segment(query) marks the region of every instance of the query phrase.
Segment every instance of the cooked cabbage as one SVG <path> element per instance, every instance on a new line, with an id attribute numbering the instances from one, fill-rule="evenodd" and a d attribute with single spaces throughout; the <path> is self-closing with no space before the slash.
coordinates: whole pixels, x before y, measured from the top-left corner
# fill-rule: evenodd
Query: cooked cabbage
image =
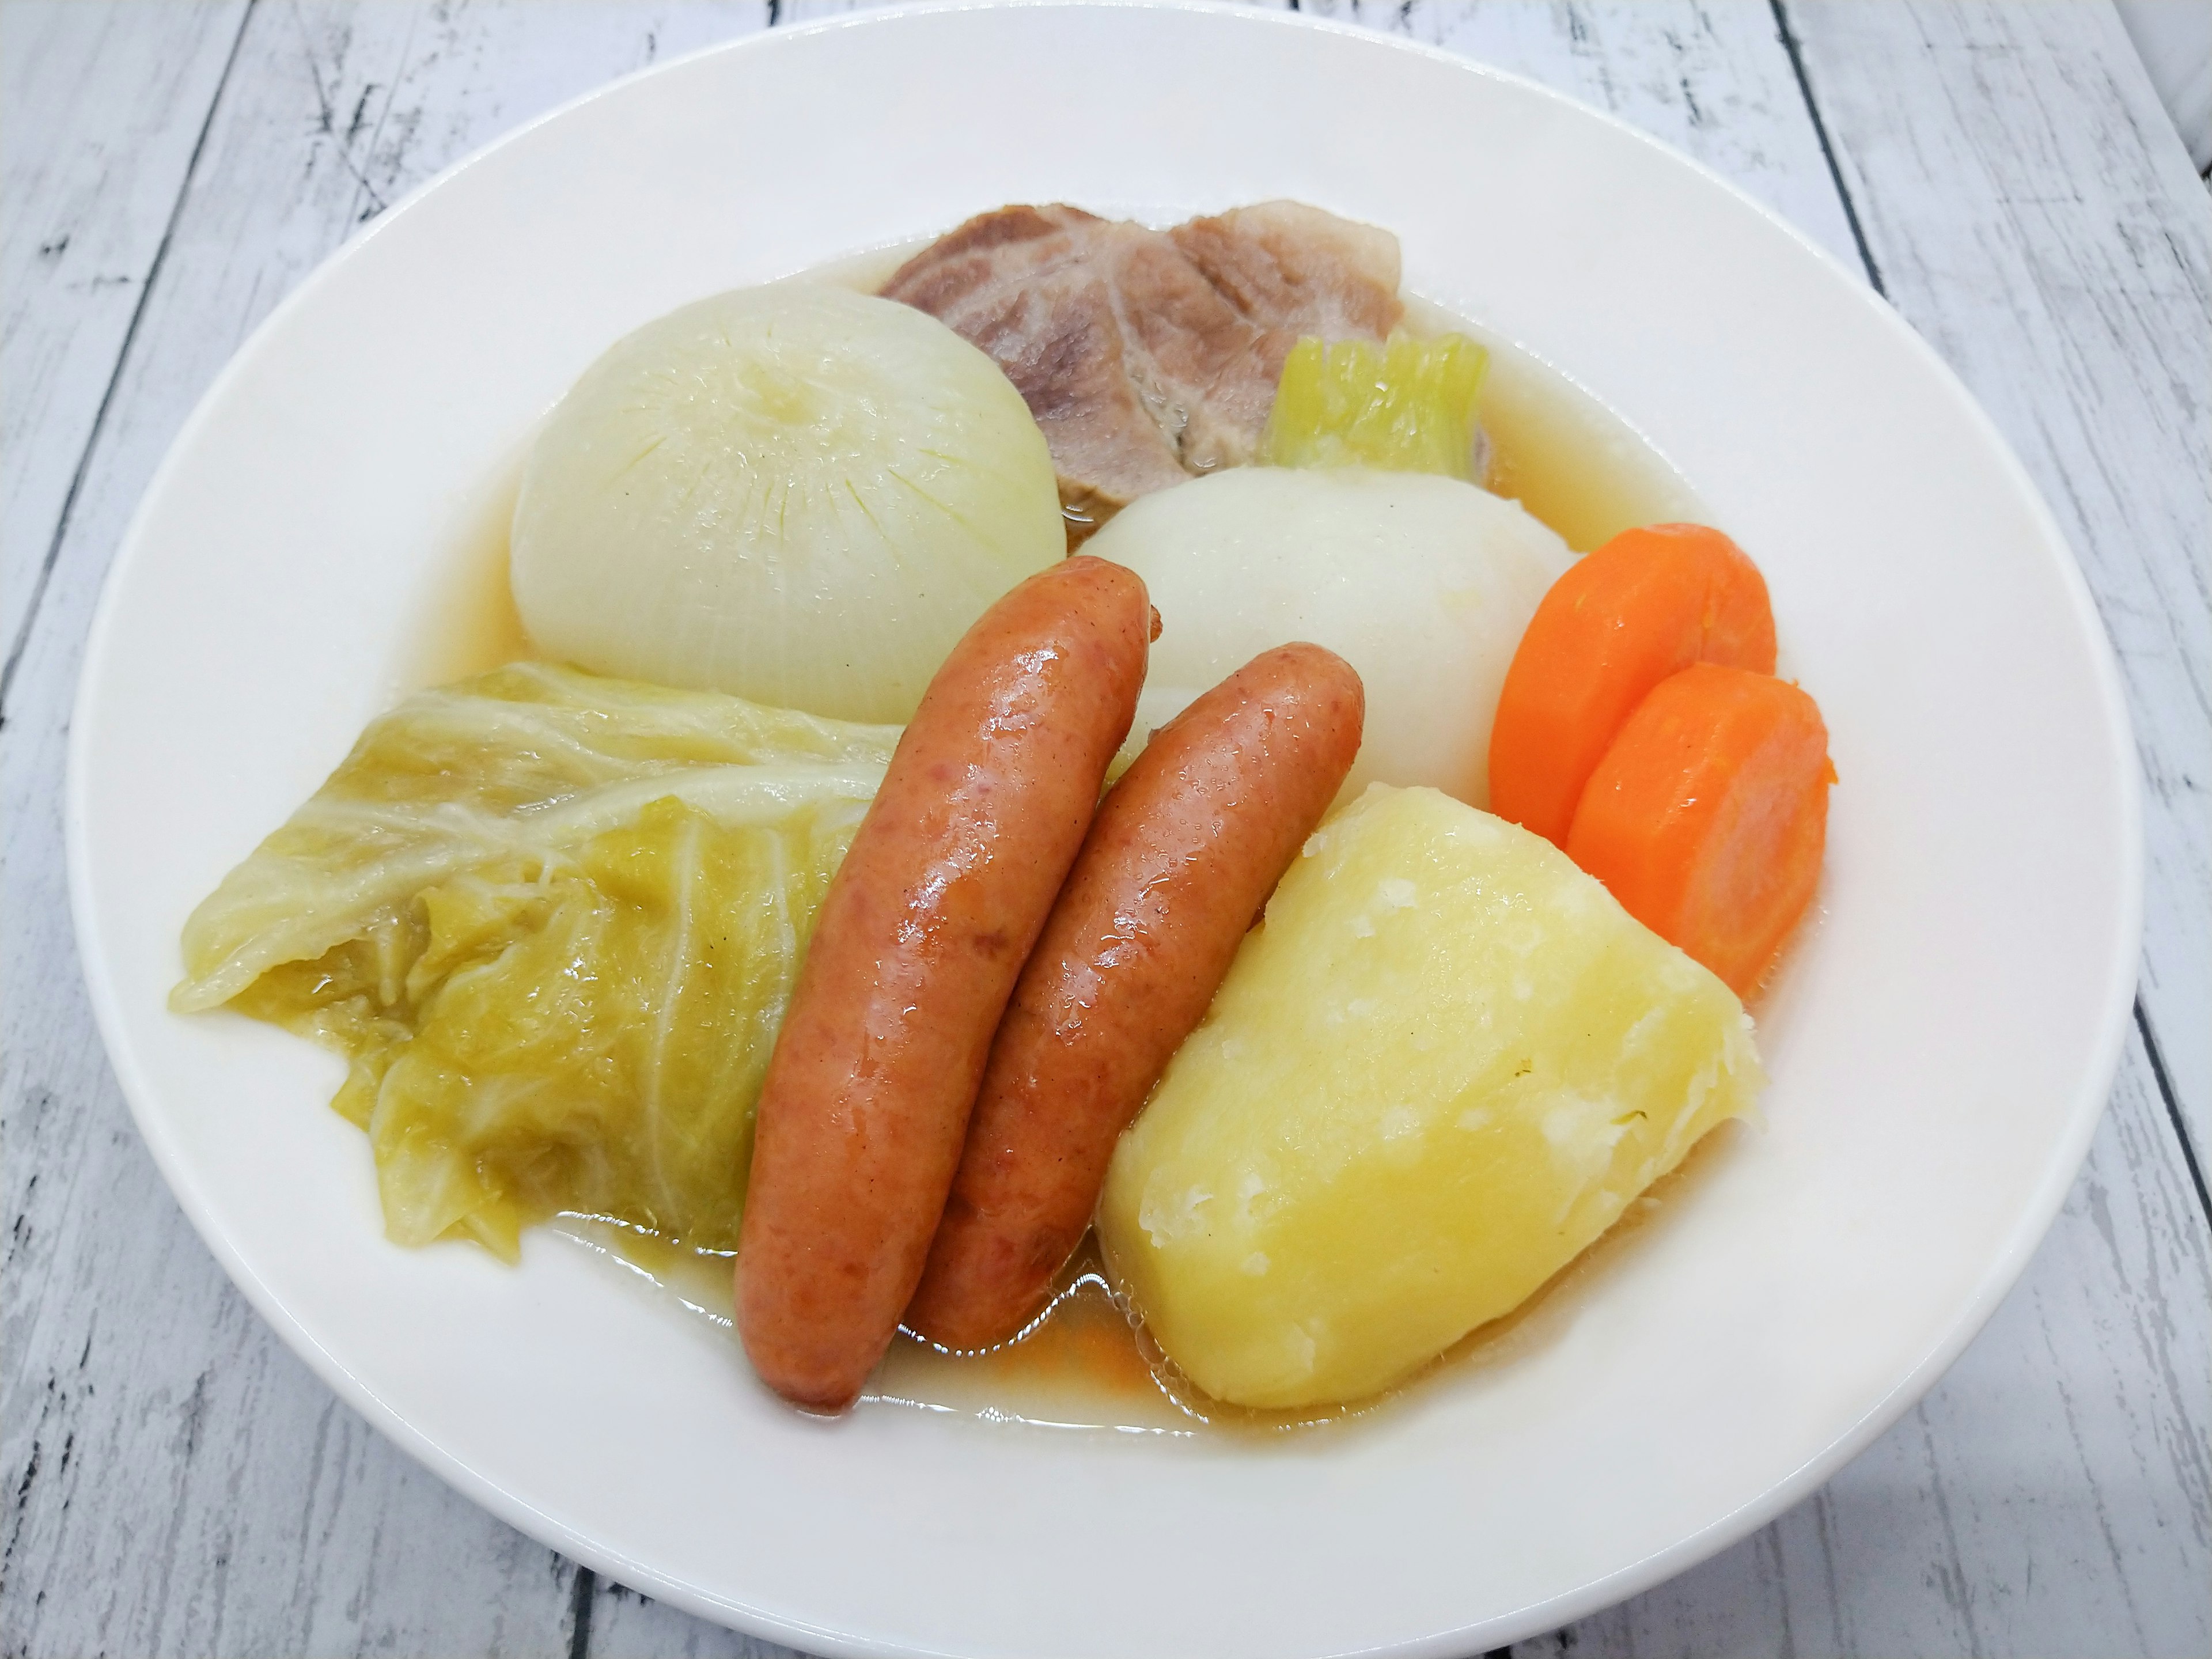
<path id="1" fill-rule="evenodd" d="M 1290 467 L 1360 466 L 1388 471 L 1431 472 L 1476 483 L 1483 483 L 1485 438 L 1478 422 L 1479 393 L 1488 367 L 1489 352 L 1468 337 L 1453 332 L 1425 340 L 1401 331 L 1382 347 L 1357 338 L 1332 343 L 1313 337 L 1301 339 L 1287 357 L 1255 459 L 1262 464 Z"/>
<path id="2" fill-rule="evenodd" d="M 995 599 L 1066 551 L 1054 470 L 1045 441 L 1018 392 L 991 358 L 932 316 L 894 302 L 838 289 L 783 286 L 717 295 L 639 328 L 592 365 L 556 410 L 529 457 L 514 523 L 510 571 L 522 623 L 546 653 L 600 672 L 726 692 L 843 719 L 903 721 L 961 635 Z"/>
<path id="3" fill-rule="evenodd" d="M 465 1236 L 513 1260 L 521 1227 L 562 1212 L 600 1216 L 696 1249 L 734 1249 L 759 1085 L 817 905 L 881 778 L 896 729 L 843 724 L 711 693 L 680 692 L 526 663 L 413 697 L 372 724 L 328 782 L 197 908 L 182 936 L 186 975 L 170 997 L 179 1012 L 230 1006 L 319 1040 L 351 1060 L 334 1106 L 371 1136 L 388 1236 L 405 1245 Z"/>

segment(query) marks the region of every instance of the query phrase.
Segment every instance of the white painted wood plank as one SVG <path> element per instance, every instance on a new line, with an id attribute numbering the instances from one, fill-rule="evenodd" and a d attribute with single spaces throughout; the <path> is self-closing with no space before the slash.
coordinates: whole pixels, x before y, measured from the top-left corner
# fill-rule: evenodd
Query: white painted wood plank
<path id="1" fill-rule="evenodd" d="M 1780 214 L 1856 272 L 1860 267 L 1849 225 L 1765 0 L 1247 0 L 1259 9 L 1297 9 L 1316 17 L 1370 27 L 1523 76 L 1620 118 L 1686 152 Z M 800 22 L 872 9 L 884 0 L 782 0 L 781 17 Z"/>
<path id="2" fill-rule="evenodd" d="M 276 4 L 256 8 L 114 397 L 9 700 L 0 746 L 0 827 L 9 927 L 0 951 L 0 1116 L 9 1225 L 0 1295 L 0 1644 L 10 1655 L 567 1651 L 574 1570 L 449 1492 L 369 1431 L 288 1354 L 225 1280 L 167 1197 L 116 1094 L 79 988 L 64 902 L 58 811 L 69 699 L 99 580 L 147 478 L 193 402 L 252 325 L 351 230 L 421 179 L 514 123 L 655 57 L 760 26 L 761 5 L 689 0 L 648 5 L 574 0 L 554 28 L 535 4 Z"/>
<path id="3" fill-rule="evenodd" d="M 1623 119 L 1699 161 L 1782 216 L 1854 271 L 1860 270 L 1853 240 L 1785 52 L 1780 50 L 1768 9 L 1755 0 L 1571 0 L 1571 3 L 1534 4 L 1511 0 L 1413 0 L 1413 3 L 1378 4 L 1367 0 L 1307 0 L 1302 9 L 1315 15 L 1358 21 L 1525 76 Z"/>
<path id="4" fill-rule="evenodd" d="M 602 1581 L 597 1585 L 588 1633 L 590 1659 L 809 1659 L 803 1653 L 710 1624 L 617 1584 Z"/>
<path id="5" fill-rule="evenodd" d="M 2063 525 L 2094 592 L 2127 685 L 2145 779 L 2149 874 L 2142 1001 L 2201 1162 L 2212 1154 L 2212 210 L 2116 15 L 2106 4 L 1899 3 L 1877 6 L 1797 0 L 1789 10 L 1838 158 L 1891 299 L 1958 371 L 2015 447 Z"/>
<path id="6" fill-rule="evenodd" d="M 13 0 L 0 9 L 0 653 L 19 641 L 65 498 L 82 455 L 246 9 L 246 0 L 121 10 L 58 0 Z"/>
<path id="7" fill-rule="evenodd" d="M 2212 1266 L 2194 1192 L 2166 1149 L 2170 1131 L 2140 1039 L 2130 1043 L 2108 1115 L 2067 1206 L 2019 1286 L 1939 1388 L 1815 1497 L 1747 1540 L 1663 1587 L 1515 1654 L 1653 1659 L 1778 1652 L 1884 1659 L 1903 1656 L 2015 1655 L 2055 1659 L 2185 1658 L 2212 1650 L 2212 1507 L 2208 1507 L 2208 1377 L 2212 1377 Z"/>
<path id="8" fill-rule="evenodd" d="M 1810 1512 L 1816 1536 L 1820 1535 L 1818 1502 L 1835 1504 L 1840 1518 L 1833 1523 L 1848 1534 L 1837 1553 L 1848 1581 L 1847 1590 L 1833 1598 L 1838 1607 L 1856 1610 L 1834 1615 L 1842 1637 L 1832 1642 L 1817 1634 L 1817 1618 L 1807 1613 L 1796 1626 L 1798 1651 L 1945 1652 L 1962 1650 L 1966 1644 L 1945 1639 L 1957 1634 L 1956 1623 L 1931 1616 L 1924 1602 L 1941 1600 L 1940 1585 L 1955 1585 L 1960 1596 L 1990 1593 L 1980 1587 L 2003 1583 L 2001 1563 L 1994 1559 L 2002 1548 L 2051 1538 L 2063 1539 L 2082 1518 L 2080 1506 L 2039 1494 L 2027 1505 L 2042 1517 L 2026 1529 L 2012 1525 L 2002 1504 L 1987 1494 L 2003 1490 L 1988 1484 L 1988 1470 L 1974 1466 L 1952 1469 L 1945 1455 L 1948 1427 L 1938 1418 L 1933 1430 L 1935 1454 L 1926 1460 L 1932 1474 L 1924 1479 L 1913 1472 L 1910 1459 L 1886 1472 L 1874 1461 L 1900 1436 L 1893 1436 L 1828 1489 L 1822 1500 L 1818 1500 Z M 302 1595 L 336 1595 L 336 1586 L 356 1599 L 354 1615 L 373 1614 L 380 1634 L 377 1644 L 400 1650 L 452 1650 L 480 1646 L 494 1651 L 497 1642 L 481 1639 L 481 1626 L 457 1616 L 454 1609 L 436 1601 L 431 1592 L 408 1581 L 404 1565 L 368 1575 L 334 1571 L 326 1562 L 316 1565 L 311 1577 L 304 1580 L 298 1570 L 280 1560 L 276 1569 L 255 1577 L 236 1574 L 234 1582 L 226 1581 L 225 1598 L 235 1605 L 252 1601 L 259 1605 L 254 1613 L 230 1612 L 228 1629 L 253 1632 L 265 1638 L 270 1632 L 305 1632 L 296 1604 Z M 1612 1636 L 1604 1635 L 1601 1620 L 1587 1621 L 1576 1633 L 1583 1647 L 1617 1641 L 1608 1651 L 1779 1651 L 1793 1627 L 1772 1620 L 1730 1626 L 1723 1617 L 1737 1600 L 1738 1581 L 1727 1576 L 1732 1570 L 1727 1558 L 1607 1618 L 1633 1613 L 1635 1616 Z M 2125 1392 L 2139 1375 L 2133 1371 L 2111 1384 L 2057 1363 L 2061 1356 L 2072 1364 L 2084 1343 L 2077 1303 L 2092 1308 L 2133 1307 L 2143 1293 L 2140 1280 L 2132 1281 L 2115 1273 L 2080 1278 L 2075 1292 L 2054 1303 L 2056 1322 L 2048 1346 L 2057 1352 L 2034 1364 L 2016 1366 L 2009 1356 L 2002 1355 L 1998 1364 L 1998 1382 L 2019 1374 L 2017 1387 L 2046 1412 L 2052 1401 L 2068 1401 L 2069 1386 L 2081 1387 L 2093 1401 L 2102 1401 L 2108 1394 L 2115 1409 L 2092 1417 L 2095 1422 L 2127 1427 L 2142 1419 L 2142 1402 Z M 594 1599 L 591 1647 L 597 1651 L 751 1652 L 757 1655 L 775 1651 L 608 1592 Z M 84 1224 L 95 1236 L 104 1228 L 112 1231 L 118 1217 L 142 1218 L 152 1210 L 167 1212 L 171 1230 L 161 1241 L 164 1248 L 152 1258 L 159 1271 L 173 1271 L 179 1259 L 195 1258 L 206 1275 L 214 1274 L 161 1196 L 151 1186 L 119 1184 L 108 1177 L 118 1155 L 111 1151 L 108 1162 L 89 1170 L 80 1170 L 76 1202 L 58 1206 L 64 1221 L 88 1205 L 94 1212 Z M 1802 1547 L 1802 1534 L 1795 1546 L 1788 1531 L 1796 1517 L 1784 1518 L 1771 1545 L 1748 1544 L 1743 1548 L 1755 1555 L 1761 1547 L 1771 1548 L 1778 1582 L 1787 1587 L 1780 1609 L 1818 1608 L 1805 1586 L 1816 1583 L 1834 1561 L 1808 1558 Z M 2 1006 L 11 1011 L 10 1024 L 15 1028 L 4 1054 L 0 1054 L 0 1082 L 5 1082 L 10 1138 L 9 1181 L 16 1178 L 16 1171 L 25 1160 L 20 1156 L 24 1142 L 15 1121 L 19 1078 L 14 1074 L 17 1044 L 11 1038 L 34 1028 L 28 1016 L 20 1026 L 11 1015 L 21 998 L 16 993 L 17 981 L 27 981 L 32 969 L 24 966 L 35 953 L 27 951 L 21 961 L 9 955 L 9 992 Z M 2191 1237 L 2185 1231 L 2173 1236 L 2170 1215 L 2164 1221 L 2142 1197 L 2132 1176 L 2105 1194 L 2112 1228 L 2121 1238 L 2177 1237 L 2185 1243 Z M 55 1016 L 57 1029 L 45 1047 L 74 1066 L 80 1078 L 99 1079 L 99 1087 L 105 1088 L 105 1072 L 79 1010 L 58 1007 L 50 1000 L 46 1008 Z M 1990 1527 L 1986 1539 L 1969 1527 L 1965 1554 L 1942 1555 L 1927 1544 L 1929 1538 L 1941 1531 L 1935 1524 L 1936 1511 L 1948 1506 L 1954 1512 L 1989 1506 L 1999 1522 Z M 123 1631 L 126 1639 L 104 1638 L 118 1651 L 204 1650 L 169 1639 L 178 1626 L 157 1620 L 153 1626 L 141 1620 L 134 1628 L 127 1620 L 112 1618 L 101 1628 L 109 1632 Z M 216 1563 L 222 1562 L 222 1552 L 210 1550 L 204 1529 L 183 1528 L 172 1577 L 189 1583 L 196 1571 L 204 1583 Z M 430 1570 L 453 1574 L 451 1562 L 470 1559 L 471 1540 L 462 1533 L 448 1529 L 446 1517 L 434 1517 L 423 1534 L 436 1541 L 426 1553 L 438 1564 Z M 2016 1623 L 2031 1632 L 2029 1639 L 2008 1648 L 1990 1638 L 2003 1638 L 2010 1627 L 2002 1620 L 1989 1623 L 1990 1634 L 1983 1638 L 1983 1651 L 2048 1652 L 2063 1650 L 2033 1638 L 2036 1620 L 2049 1616 L 2049 1605 L 2038 1605 L 2033 1595 L 2027 1597 L 2028 1613 Z M 1876 1490 L 1895 1499 L 1892 1510 L 1852 1509 L 1835 1502 L 1862 1468 L 1874 1464 Z M 414 1519 L 403 1505 L 380 1496 L 372 1502 L 349 1498 L 338 1506 L 351 1513 L 380 1516 L 392 1525 L 403 1525 Z M 0 801 L 9 808 L 10 882 L 22 861 L 12 831 L 20 814 L 15 809 L 30 799 L 30 792 L 19 793 L 13 772 Z M 129 1153 L 136 1156 L 146 1183 L 154 1180 L 133 1136 L 110 1100 L 106 1121 L 98 1127 L 106 1133 L 118 1137 Z M 374 1468 L 379 1456 L 420 1482 L 423 1480 L 356 1424 L 349 1425 L 366 1444 L 360 1455 L 366 1469 Z M 2018 1305 L 2018 1297 L 1923 1414 L 1958 1385 Z M 275 1639 L 242 1643 L 234 1639 L 221 1644 L 222 1650 L 297 1650 L 310 1644 L 304 1633 L 292 1637 L 289 1650 L 284 1633 Z M 20 1223 L 39 1223 L 28 1231 L 33 1239 L 56 1218 L 39 1204 L 10 1204 L 10 1218 Z M 1702 1629 L 1719 1639 L 1667 1646 L 1667 1630 L 1683 1617 L 1691 1619 L 1692 1632 Z M 0 1460 L 0 1488 L 13 1492 L 24 1466 L 10 1440 L 5 1444 L 5 1460 Z M 2000 1443 L 1994 1447 L 2000 1480 L 2017 1478 L 2021 1467 L 2020 1448 Z M 285 1427 L 280 1415 L 262 1438 L 269 1442 L 267 1448 L 256 1444 L 256 1458 L 295 1456 L 282 1449 Z M 2030 1556 L 2031 1560 L 2062 1563 L 2057 1568 L 2045 1565 L 2039 1588 L 2047 1597 L 2053 1578 L 2064 1589 L 2069 1581 L 2062 1559 L 2045 1553 Z M 100 1150 L 93 1145 L 97 1134 L 81 1133 L 66 1138 L 69 1144 L 56 1150 L 76 1154 L 64 1167 L 80 1169 L 77 1159 Z M 112 1547 L 94 1552 L 92 1559 L 111 1565 L 118 1576 L 138 1571 L 136 1558 L 127 1558 Z M 2080 1236 L 2081 1214 L 2086 1212 L 2091 1233 L 2096 1231 L 2094 1204 L 2082 1212 L 2084 1190 L 2079 1191 L 2061 1230 L 2074 1225 L 2074 1236 Z M 2170 1342 L 2189 1376 L 2189 1358 L 2196 1356 L 2195 1371 L 2203 1372 L 2200 1322 L 2197 1330 L 2198 1346 L 2191 1348 L 2185 1339 Z M 1720 107 L 1725 100 L 1711 85 L 1691 79 L 1701 106 Z M 73 668 L 76 633 L 57 628 L 61 647 L 52 654 Z M 1658 1599 L 1674 1593 L 1691 1595 L 1695 1604 L 1688 1613 L 1666 1611 Z M 26 665 L 27 687 L 33 675 L 40 684 L 58 680 L 59 671 L 44 665 Z M 2124 1432 L 2121 1437 L 2129 1449 L 2160 1443 L 2157 1431 Z M 1966 1395 L 1962 1410 L 1969 1418 L 1981 1415 L 1986 1404 L 1978 1390 Z M 38 1511 L 38 1504 L 18 1504 L 8 1524 L 20 1534 L 27 1516 Z M 131 1455 L 139 1455 L 155 1443 L 143 1433 L 126 1446 Z M 143 1644 L 127 1638 L 157 1627 L 165 1645 Z M 2203 1302 L 2201 1239 L 2197 1241 L 2196 1302 Z M 204 1404 L 198 1416 L 204 1426 L 222 1414 L 223 1407 Z M 2118 1511 L 2118 1530 L 2132 1537 L 2133 1511 Z M 2110 1450 L 2095 1434 L 2089 1435 L 2093 1461 L 2100 1460 Z M 64 1360 L 74 1360 L 75 1352 L 62 1353 L 66 1343 L 48 1340 L 41 1345 Z M 334 1534 L 332 1544 L 319 1547 L 325 1554 L 346 1553 L 346 1541 Z M 2039 1263 L 2039 1277 L 2045 1271 L 2041 1261 L 2049 1261 L 2063 1234 L 2056 1232 Z M 142 1518 L 155 1515 L 159 1504 L 145 1501 L 133 1503 Z M 114 518 L 97 556 L 103 562 L 120 516 Z M 76 1644 L 40 1643 L 36 1651 L 73 1651 Z M 5 1330 L 7 1356 L 20 1351 L 12 1326 Z M 76 630 L 81 632 L 84 592 L 76 592 L 67 603 L 81 609 Z M 265 1492 L 267 1475 L 249 1474 L 240 1478 L 256 1483 L 255 1489 Z M 75 1260 L 89 1257 L 94 1253 L 82 1240 L 73 1247 Z M 2196 1445 L 2203 1443 L 2203 1413 L 2194 1416 Z M 1906 1577 L 1914 1572 L 1921 1573 L 1920 1595 L 1913 1595 Z M 4 1645 L 15 1651 L 19 1645 L 11 1620 Z M 1474 15 L 1510 15 L 1505 8 L 1482 6 Z M 8 1391 L 11 1401 L 33 1397 L 29 1392 L 14 1387 Z M 9 708 L 10 735 L 20 727 L 16 707 Z M 52 1114 L 62 1109 L 52 1101 L 38 1103 L 40 1111 Z M 2187 1434 L 2191 1419 L 2184 1412 L 2175 1432 Z M 246 1323 L 269 1347 L 271 1340 L 247 1317 Z M 1887 1609 L 1893 1600 L 1899 1610 L 1893 1613 L 1869 1613 L 1868 1607 Z M 2077 1628 L 2063 1617 L 2051 1627 L 2059 1631 Z M 82 1451 L 72 1454 L 80 1480 L 83 1457 Z M 96 1485 L 85 1502 L 105 1501 Z M 60 914 L 48 895 L 45 908 L 57 919 Z M 2077 1599 L 2065 1601 L 2062 1612 L 2084 1605 Z M 301 1372 L 297 1379 L 309 1391 L 316 1388 Z M 2114 1651 L 2109 1644 L 2078 1651 Z M 527 1650 L 527 1642 L 496 1650 Z M 39 1552 L 27 1548 L 23 1559 L 41 1559 Z M 49 1633 L 64 1627 L 50 1622 L 42 1628 Z M 150 465 L 150 452 L 161 444 L 147 440 L 151 448 L 143 459 Z M 119 1268 L 143 1267 L 144 1262 L 125 1262 Z M 27 1089 L 21 1095 L 25 1106 L 33 1103 Z M 1717 17 L 1723 15 L 1719 7 L 1701 13 Z M 6 1304 L 10 1317 L 19 1310 L 19 1304 Z M 67 1367 L 58 1364 L 53 1374 L 62 1377 Z M 125 1300 L 143 1302 L 144 1291 Z M 180 1381 L 197 1373 L 176 1371 Z M 312 1468 L 323 1468 L 324 1460 L 313 1460 Z M 2104 1142 L 2100 1139 L 2099 1158 L 2105 1161 Z M 105 1290 L 106 1280 L 95 1280 L 95 1288 Z M 2078 1264 L 2068 1269 L 2081 1275 L 2084 1271 Z M 48 1161 L 43 1156 L 33 1160 L 42 1168 Z M 189 1387 L 177 1397 L 189 1401 Z M 16 1284 L 15 1271 L 11 1266 L 9 1284 Z M 1903 1634 L 1904 1639 L 1887 1641 L 1888 1636 Z M 297 1471 L 302 1465 L 295 1460 L 289 1467 Z M 35 780 L 35 768 L 22 775 Z M 233 1312 L 243 1314 L 232 1297 Z M 149 1529 L 149 1538 L 165 1535 Z M 317 1650 L 331 1644 L 312 1644 Z M 18 1415 L 11 1409 L 9 1427 Z M 167 1335 L 156 1321 L 157 1334 Z M 11 885 L 11 905 L 17 902 Z M 2151 1415 L 2158 1415 L 2155 1398 Z M 234 1419 L 231 1432 L 238 1439 Z M 65 949 L 65 924 L 63 924 L 63 942 Z M 550 1561 L 540 1551 L 537 1559 Z M 1724 32 L 1726 21 L 1715 26 Z M 2185 1267 L 2186 1256 L 2176 1257 Z"/>

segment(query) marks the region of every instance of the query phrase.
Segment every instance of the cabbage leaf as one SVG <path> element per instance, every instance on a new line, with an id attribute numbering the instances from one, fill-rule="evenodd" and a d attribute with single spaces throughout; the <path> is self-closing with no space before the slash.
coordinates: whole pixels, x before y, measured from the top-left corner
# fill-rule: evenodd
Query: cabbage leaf
<path id="1" fill-rule="evenodd" d="M 521 1227 L 562 1212 L 596 1216 L 696 1250 L 734 1249 L 759 1086 L 817 907 L 882 776 L 898 732 L 763 707 L 718 693 L 669 690 L 540 664 L 517 664 L 448 688 L 417 694 L 370 725 L 337 771 L 194 911 L 182 935 L 186 975 L 169 1000 L 180 1013 L 228 1006 L 323 1042 L 351 1062 L 333 1105 L 370 1135 L 388 1236 L 406 1245 L 463 1236 L 513 1261 Z"/>

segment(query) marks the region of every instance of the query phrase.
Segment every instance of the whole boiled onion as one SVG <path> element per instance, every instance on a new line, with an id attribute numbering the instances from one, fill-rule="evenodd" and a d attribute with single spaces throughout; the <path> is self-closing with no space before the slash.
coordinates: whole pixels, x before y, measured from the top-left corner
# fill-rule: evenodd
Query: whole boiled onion
<path id="1" fill-rule="evenodd" d="M 1155 727 L 1261 651 L 1296 640 L 1321 644 L 1346 659 L 1363 678 L 1367 708 L 1363 748 L 1339 799 L 1352 799 L 1370 782 L 1437 787 L 1475 806 L 1486 805 L 1488 739 L 1504 677 L 1538 601 L 1573 557 L 1561 538 L 1517 505 L 1455 478 L 1406 472 L 1250 467 L 1223 471 L 1139 499 L 1111 520 L 1085 548 L 1139 574 L 1163 621 L 1137 717 L 1139 728 Z"/>
<path id="2" fill-rule="evenodd" d="M 646 325 L 605 352 L 559 404 L 529 456 L 514 524 L 510 574 L 521 621 L 542 650 L 599 672 L 682 687 L 711 689 L 847 720 L 897 722 L 910 718 L 929 679 L 967 627 L 1006 590 L 1066 553 L 1054 469 L 1045 442 L 1019 395 L 991 359 L 934 319 L 896 303 L 838 289 L 787 285 L 717 295 Z"/>

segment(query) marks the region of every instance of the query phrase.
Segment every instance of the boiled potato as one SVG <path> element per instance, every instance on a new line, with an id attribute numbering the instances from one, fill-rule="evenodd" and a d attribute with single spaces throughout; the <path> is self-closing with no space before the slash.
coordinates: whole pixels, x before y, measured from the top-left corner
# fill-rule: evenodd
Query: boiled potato
<path id="1" fill-rule="evenodd" d="M 1286 874 L 1198 1029 L 1178 1051 L 1140 1117 L 1117 1146 L 1098 1216 L 1109 1263 L 1165 1351 L 1202 1389 L 1234 1404 L 1287 1408 L 1355 1400 L 1398 1382 L 1475 1327 L 1510 1311 L 1604 1231 L 1633 1198 L 1717 1122 L 1748 1110 L 1762 1080 L 1747 1014 L 1724 983 L 1631 918 L 1605 890 L 1542 838 L 1429 790 L 1376 787 L 1324 824 Z"/>
<path id="2" fill-rule="evenodd" d="M 1319 643 L 1342 656 L 1359 672 L 1367 695 L 1364 741 L 1340 799 L 1349 802 L 1370 782 L 1436 787 L 1475 805 L 1486 805 L 1489 734 L 1500 690 L 1520 637 L 1547 587 L 1572 562 L 1564 541 L 1517 505 L 1456 478 L 1410 472 L 1249 467 L 1231 469 L 1138 499 L 1086 543 L 1085 550 L 1128 566 L 1144 579 L 1164 628 L 1152 649 L 1137 738 L 1261 652 L 1294 640 Z"/>

